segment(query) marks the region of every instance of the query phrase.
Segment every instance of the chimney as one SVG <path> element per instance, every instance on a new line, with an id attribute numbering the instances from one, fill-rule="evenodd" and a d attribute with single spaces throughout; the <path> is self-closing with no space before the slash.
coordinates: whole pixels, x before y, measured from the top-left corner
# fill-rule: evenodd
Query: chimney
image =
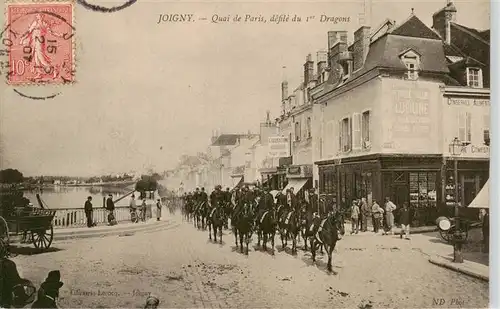
<path id="1" fill-rule="evenodd" d="M 307 86 L 314 78 L 314 62 L 312 59 L 312 58 L 311 54 L 308 54 L 306 58 L 306 61 L 304 65 L 304 85 Z"/>
<path id="2" fill-rule="evenodd" d="M 328 65 L 330 69 L 329 77 L 331 82 L 335 83 L 338 81 L 341 75 L 342 69 L 341 65 L 338 62 L 340 58 L 340 53 L 346 51 L 347 51 L 347 31 L 328 31 Z"/>
<path id="3" fill-rule="evenodd" d="M 277 133 L 277 127 L 275 123 L 271 122 L 270 116 L 270 112 L 268 110 L 266 120 L 265 122 L 261 123 L 260 128 L 260 139 L 261 145 L 265 145 L 264 146 L 268 145 L 268 138 L 271 136 L 275 136 Z"/>
<path id="4" fill-rule="evenodd" d="M 327 52 L 323 50 L 317 52 L 317 71 L 318 75 L 322 73 L 325 69 L 327 66 Z"/>
<path id="5" fill-rule="evenodd" d="M 360 69 L 364 64 L 366 57 L 368 53 L 370 41 L 370 27 L 366 26 L 362 26 L 354 33 L 353 54 L 353 71 Z"/>
<path id="6" fill-rule="evenodd" d="M 288 83 L 285 79 L 284 82 L 283 80 L 281 84 L 282 96 L 282 101 L 285 101 L 288 97 Z"/>
<path id="7" fill-rule="evenodd" d="M 441 37 L 447 44 L 451 44 L 451 35 L 450 22 L 454 22 L 456 19 L 456 14 L 457 10 L 452 2 L 448 2 L 446 6 L 439 11 L 433 14 L 433 24 L 432 28 L 438 32 Z"/>
<path id="8" fill-rule="evenodd" d="M 217 135 L 215 130 L 213 130 L 212 133 L 211 143 L 214 144 L 217 139 Z"/>

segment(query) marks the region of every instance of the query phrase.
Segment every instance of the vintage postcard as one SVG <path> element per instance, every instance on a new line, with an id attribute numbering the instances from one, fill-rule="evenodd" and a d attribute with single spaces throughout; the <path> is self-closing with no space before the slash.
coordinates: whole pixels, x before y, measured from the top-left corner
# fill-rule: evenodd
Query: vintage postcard
<path id="1" fill-rule="evenodd" d="M 490 99 L 490 2 L 486 0 L 310 1 L 269 1 L 5 0 L 1 3 L 0 62 L 0 308 L 485 308 L 494 307 L 495 295 L 490 296 L 490 262 L 499 259 L 490 253 Z"/>

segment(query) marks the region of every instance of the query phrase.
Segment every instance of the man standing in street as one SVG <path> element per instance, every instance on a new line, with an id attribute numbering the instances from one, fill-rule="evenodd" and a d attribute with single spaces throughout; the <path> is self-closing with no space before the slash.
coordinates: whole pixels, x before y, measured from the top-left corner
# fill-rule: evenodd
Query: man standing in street
<path id="1" fill-rule="evenodd" d="M 360 211 L 358 204 L 357 206 L 357 201 L 353 200 L 351 208 L 351 223 L 352 227 L 351 234 L 355 233 L 358 234 L 358 226 L 359 220 L 358 222 Z"/>
<path id="2" fill-rule="evenodd" d="M 159 199 L 158 197 L 156 205 L 157 207 L 156 216 L 157 214 L 157 221 L 160 221 L 161 217 L 162 209 L 162 205 L 160 197 Z"/>
<path id="3" fill-rule="evenodd" d="M 87 200 L 85 203 L 84 208 L 87 221 L 87 227 L 89 227 L 89 228 L 94 226 L 93 219 L 93 206 L 91 202 L 92 201 L 92 197 L 90 196 L 88 196 Z"/>
<path id="4" fill-rule="evenodd" d="M 132 194 L 129 205 L 130 209 L 131 216 L 131 220 L 134 224 L 135 223 L 139 222 L 137 212 L 137 207 L 136 203 L 135 196 L 136 195 Z"/>
<path id="5" fill-rule="evenodd" d="M 484 246 L 483 251 L 483 253 L 489 253 L 489 210 L 485 210 L 485 212 L 482 219 L 482 224 L 483 242 Z"/>
<path id="6" fill-rule="evenodd" d="M 106 202 L 106 209 L 108 212 L 108 222 L 111 226 L 114 221 L 115 216 L 114 215 L 115 206 L 113 200 L 112 194 L 109 194 L 108 198 Z"/>
<path id="7" fill-rule="evenodd" d="M 400 238 L 403 238 L 403 233 L 405 238 L 405 239 L 409 239 L 410 231 L 410 217 L 409 213 L 408 204 L 407 202 L 404 202 L 400 214 L 400 221 L 401 227 Z"/>
<path id="8" fill-rule="evenodd" d="M 381 225 L 381 221 L 383 216 L 383 210 L 378 204 L 375 200 L 373 201 L 372 210 L 374 220 L 373 221 L 374 233 L 377 234 Z"/>
<path id="9" fill-rule="evenodd" d="M 366 198 L 362 198 L 361 200 L 361 204 L 362 224 L 362 232 L 366 232 L 367 231 L 368 223 L 368 218 L 372 216 L 372 211 L 369 206 L 366 200 Z M 373 223 L 374 227 L 375 230 L 375 223 Z"/>
<path id="10" fill-rule="evenodd" d="M 320 216 L 325 212 L 321 210 L 318 207 L 318 197 L 316 193 L 314 188 L 311 188 L 309 191 L 309 198 L 310 208 L 312 212 L 312 213 L 317 212 L 318 212 Z"/>
<path id="11" fill-rule="evenodd" d="M 390 233 L 392 235 L 394 234 L 393 230 L 394 222 L 394 218 L 393 211 L 396 210 L 396 205 L 391 201 L 389 197 L 386 197 L 385 210 L 385 214 L 387 226 L 387 233 L 385 231 L 384 234 L 388 234 Z"/>

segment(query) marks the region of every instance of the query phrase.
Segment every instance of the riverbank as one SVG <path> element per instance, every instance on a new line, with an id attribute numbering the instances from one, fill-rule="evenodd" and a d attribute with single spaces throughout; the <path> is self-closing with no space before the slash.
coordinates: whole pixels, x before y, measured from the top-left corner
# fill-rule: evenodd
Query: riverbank
<path id="1" fill-rule="evenodd" d="M 73 184 L 47 184 L 37 185 L 27 184 L 14 184 L 16 185 L 8 184 L 0 184 L 0 194 L 4 193 L 8 193 L 14 191 L 34 192 L 35 191 L 48 190 L 60 188 L 73 188 L 77 187 L 88 188 L 100 188 L 107 189 L 105 188 L 114 189 L 126 189 L 133 190 L 135 186 L 136 181 L 120 181 L 118 182 L 89 183 Z"/>

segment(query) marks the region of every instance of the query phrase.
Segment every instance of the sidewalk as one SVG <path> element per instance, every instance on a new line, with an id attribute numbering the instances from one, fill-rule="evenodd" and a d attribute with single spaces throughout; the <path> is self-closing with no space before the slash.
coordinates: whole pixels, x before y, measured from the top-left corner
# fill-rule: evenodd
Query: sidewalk
<path id="1" fill-rule="evenodd" d="M 75 239 L 110 236 L 139 232 L 161 230 L 174 225 L 175 221 L 173 218 L 164 218 L 160 221 L 157 221 L 155 217 L 144 222 L 138 223 L 126 222 L 112 226 L 104 225 L 90 228 L 86 227 L 70 228 L 62 228 L 54 229 L 54 240 L 62 240 Z"/>
<path id="2" fill-rule="evenodd" d="M 433 232 L 438 231 L 438 230 L 437 226 L 423 226 L 421 227 L 414 227 L 410 229 L 410 234 L 419 234 Z M 394 234 L 398 234 L 401 232 L 401 228 L 397 227 L 394 227 L 393 230 Z M 346 226 L 347 227 L 346 232 L 348 231 L 350 234 L 351 228 L 351 227 L 350 223 L 347 223 Z M 368 233 L 373 233 L 373 227 L 369 225 L 368 226 Z M 381 231 L 378 232 L 381 233 Z M 365 234 L 368 235 L 370 234 Z"/>
<path id="3" fill-rule="evenodd" d="M 454 263 L 452 258 L 440 256 L 437 255 L 430 258 L 429 261 L 430 263 L 462 273 L 473 277 L 479 279 L 486 281 L 489 281 L 489 267 L 482 264 L 470 261 L 465 259 L 463 263 Z"/>
<path id="4" fill-rule="evenodd" d="M 410 239 L 412 247 L 421 249 L 429 258 L 429 262 L 436 265 L 471 276 L 478 279 L 489 281 L 489 255 L 481 252 L 481 244 L 482 234 L 480 229 L 474 229 L 469 231 L 469 241 L 463 246 L 462 251 L 464 263 L 453 263 L 453 245 L 442 240 L 437 233 L 433 233 L 416 235 Z"/>

